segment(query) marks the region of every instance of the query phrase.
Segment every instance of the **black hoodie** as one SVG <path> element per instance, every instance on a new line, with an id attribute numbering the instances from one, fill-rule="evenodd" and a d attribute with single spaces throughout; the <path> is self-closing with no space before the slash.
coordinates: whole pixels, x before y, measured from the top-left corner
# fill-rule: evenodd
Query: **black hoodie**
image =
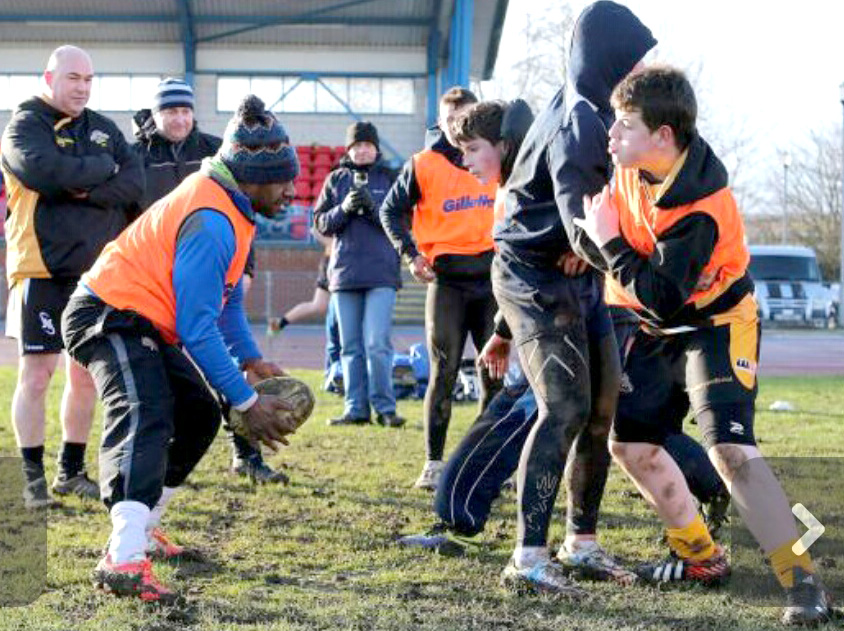
<path id="1" fill-rule="evenodd" d="M 219 137 L 200 132 L 195 122 L 190 134 L 180 143 L 175 143 L 159 134 L 150 110 L 146 109 L 137 112 L 133 118 L 136 142 L 132 147 L 143 160 L 146 178 L 145 192 L 140 204 L 140 210 L 144 210 L 157 200 L 166 195 L 178 186 L 185 177 L 199 170 L 200 164 L 203 158 L 212 156 L 216 153 L 222 142 Z"/>
<path id="2" fill-rule="evenodd" d="M 629 9 L 613 2 L 602 0 L 587 7 L 580 15 L 573 34 L 568 69 L 568 88 L 562 88 L 535 120 L 523 142 L 506 187 L 506 218 L 496 226 L 494 237 L 500 251 L 526 264 L 541 268 L 552 268 L 561 255 L 571 249 L 597 266 L 606 267 L 602 257 L 583 231 L 572 223 L 575 217 L 583 217 L 583 194 L 597 194 L 610 179 L 612 166 L 608 150 L 608 131 L 613 122 L 613 114 L 609 100 L 612 90 L 633 68 L 656 43 L 650 32 Z"/>

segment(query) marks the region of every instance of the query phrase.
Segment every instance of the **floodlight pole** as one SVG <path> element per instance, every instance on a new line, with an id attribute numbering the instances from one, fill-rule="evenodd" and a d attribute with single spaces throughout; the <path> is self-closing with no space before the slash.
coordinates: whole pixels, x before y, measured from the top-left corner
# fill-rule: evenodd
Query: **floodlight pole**
<path id="1" fill-rule="evenodd" d="M 787 151 L 782 154 L 783 174 L 783 205 L 782 226 L 781 241 L 784 246 L 788 243 L 788 172 L 792 162 L 792 155 Z"/>

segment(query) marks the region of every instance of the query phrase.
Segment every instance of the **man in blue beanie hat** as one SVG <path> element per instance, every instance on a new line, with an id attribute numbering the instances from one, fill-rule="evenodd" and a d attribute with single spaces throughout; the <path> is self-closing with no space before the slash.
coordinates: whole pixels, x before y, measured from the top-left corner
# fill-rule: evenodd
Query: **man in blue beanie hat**
<path id="1" fill-rule="evenodd" d="M 101 495 L 110 512 L 113 527 L 105 555 L 94 570 L 95 583 L 110 592 L 153 602 L 173 602 L 177 595 L 154 578 L 149 560 L 178 557 L 186 550 L 167 541 L 157 526 L 165 505 L 210 447 L 220 423 L 220 407 L 212 389 L 242 413 L 253 437 L 273 447 L 294 429 L 277 417 L 277 411 L 289 408 L 279 397 L 256 393 L 251 383 L 283 372 L 276 364 L 264 361 L 249 329 L 243 304 L 242 275 L 255 231 L 255 213 L 272 217 L 294 198 L 293 182 L 300 166 L 284 129 L 257 97 L 248 96 L 228 125 L 220 150 L 169 194 L 157 202 L 108 246 L 81 280 L 63 316 L 65 342 L 71 356 L 91 372 L 104 405 L 104 429 L 100 453 Z"/>

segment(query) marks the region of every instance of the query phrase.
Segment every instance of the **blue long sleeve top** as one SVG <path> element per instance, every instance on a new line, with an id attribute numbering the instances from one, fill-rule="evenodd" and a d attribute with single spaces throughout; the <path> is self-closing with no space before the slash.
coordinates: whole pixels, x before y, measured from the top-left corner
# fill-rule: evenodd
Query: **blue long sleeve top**
<path id="1" fill-rule="evenodd" d="M 240 367 L 245 361 L 262 357 L 251 333 L 244 308 L 242 279 L 233 287 L 225 285 L 226 272 L 235 254 L 236 242 L 233 228 L 224 214 L 212 209 L 203 209 L 192 214 L 184 223 L 179 234 L 173 268 L 173 283 L 176 299 L 176 330 L 185 348 L 202 371 L 209 383 L 237 409 L 242 410 L 252 405 L 258 396 L 242 375 Z"/>

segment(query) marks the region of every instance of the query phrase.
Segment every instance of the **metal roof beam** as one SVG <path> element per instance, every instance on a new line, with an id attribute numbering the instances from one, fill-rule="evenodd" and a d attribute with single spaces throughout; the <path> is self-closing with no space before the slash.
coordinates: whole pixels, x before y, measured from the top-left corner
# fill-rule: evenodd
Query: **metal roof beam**
<path id="1" fill-rule="evenodd" d="M 196 67 L 196 38 L 193 15 L 191 7 L 191 0 L 175 0 L 179 14 L 181 37 L 183 45 L 183 49 L 185 69 L 185 78 L 186 82 L 193 86 Z"/>
<path id="2" fill-rule="evenodd" d="M 212 14 L 208 15 L 190 15 L 194 25 L 203 24 L 243 24 L 251 28 L 262 28 L 275 25 L 329 25 L 414 27 L 427 26 L 430 22 L 428 18 L 422 17 L 403 18 L 387 16 L 358 17 L 354 16 L 315 16 L 307 17 L 304 13 L 290 16 L 266 15 L 243 15 Z M 105 23 L 182 23 L 182 9 L 180 8 L 177 14 L 129 14 L 125 15 L 81 14 L 66 15 L 62 14 L 0 14 L 0 22 L 37 24 L 45 22 L 56 23 L 100 22 Z"/>
<path id="3" fill-rule="evenodd" d="M 419 79 L 428 76 L 423 72 L 392 72 L 388 71 L 380 72 L 375 71 L 371 72 L 317 71 L 312 70 L 280 69 L 273 70 L 259 69 L 209 69 L 196 69 L 196 74 L 225 76 L 248 77 L 265 77 L 300 76 L 307 80 L 314 80 L 319 77 L 330 78 L 338 77 L 345 78 L 385 78 L 390 79 L 394 78 Z"/>
<path id="4" fill-rule="evenodd" d="M 432 24 L 427 44 L 427 70 L 428 80 L 427 103 L 427 126 L 432 126 L 436 123 L 438 115 L 438 99 L 437 82 L 438 60 L 441 35 L 437 24 Z"/>
<path id="5" fill-rule="evenodd" d="M 342 9 L 378 1 L 376 0 L 347 0 L 347 1 L 319 9 L 302 13 L 294 16 L 288 16 L 280 18 L 275 18 L 264 23 L 247 26 L 200 38 L 198 42 L 207 42 L 234 36 L 240 34 L 267 27 L 290 23 L 302 23 L 307 20 L 313 18 Z"/>
<path id="6" fill-rule="evenodd" d="M 416 27 L 429 25 L 429 20 L 424 17 L 417 17 L 403 18 L 387 16 L 358 17 L 354 16 L 317 16 L 305 18 L 298 14 L 290 16 L 267 15 L 263 16 L 223 15 L 214 15 L 196 16 L 194 19 L 197 24 L 240 23 L 260 28 L 275 25 L 361 25 L 370 26 L 375 25 Z"/>
<path id="7" fill-rule="evenodd" d="M 87 14 L 0 14 L 0 23 L 6 22 L 19 23 L 38 23 L 42 22 L 59 23 L 91 22 L 114 23 L 173 23 L 178 22 L 179 16 L 175 14 L 127 14 L 123 15 Z"/>
<path id="8" fill-rule="evenodd" d="M 472 25 L 474 17 L 474 0 L 457 0 L 452 29 L 456 32 L 455 45 L 455 51 L 450 51 L 450 55 L 454 54 L 454 71 L 452 77 L 455 84 L 468 88 L 472 47 Z"/>
<path id="9" fill-rule="evenodd" d="M 491 32 L 483 73 L 481 79 L 488 80 L 492 78 L 498 53 L 505 18 L 509 2 L 509 0 L 498 0 L 493 20 L 493 28 Z"/>
<path id="10" fill-rule="evenodd" d="M 429 26 L 429 35 L 427 43 L 427 62 L 428 82 L 427 107 L 427 122 L 429 127 L 436 124 L 438 116 L 438 102 L 441 91 L 438 85 L 441 70 L 440 63 L 440 55 L 442 36 L 440 29 L 440 18 L 443 0 L 434 0 Z"/>

